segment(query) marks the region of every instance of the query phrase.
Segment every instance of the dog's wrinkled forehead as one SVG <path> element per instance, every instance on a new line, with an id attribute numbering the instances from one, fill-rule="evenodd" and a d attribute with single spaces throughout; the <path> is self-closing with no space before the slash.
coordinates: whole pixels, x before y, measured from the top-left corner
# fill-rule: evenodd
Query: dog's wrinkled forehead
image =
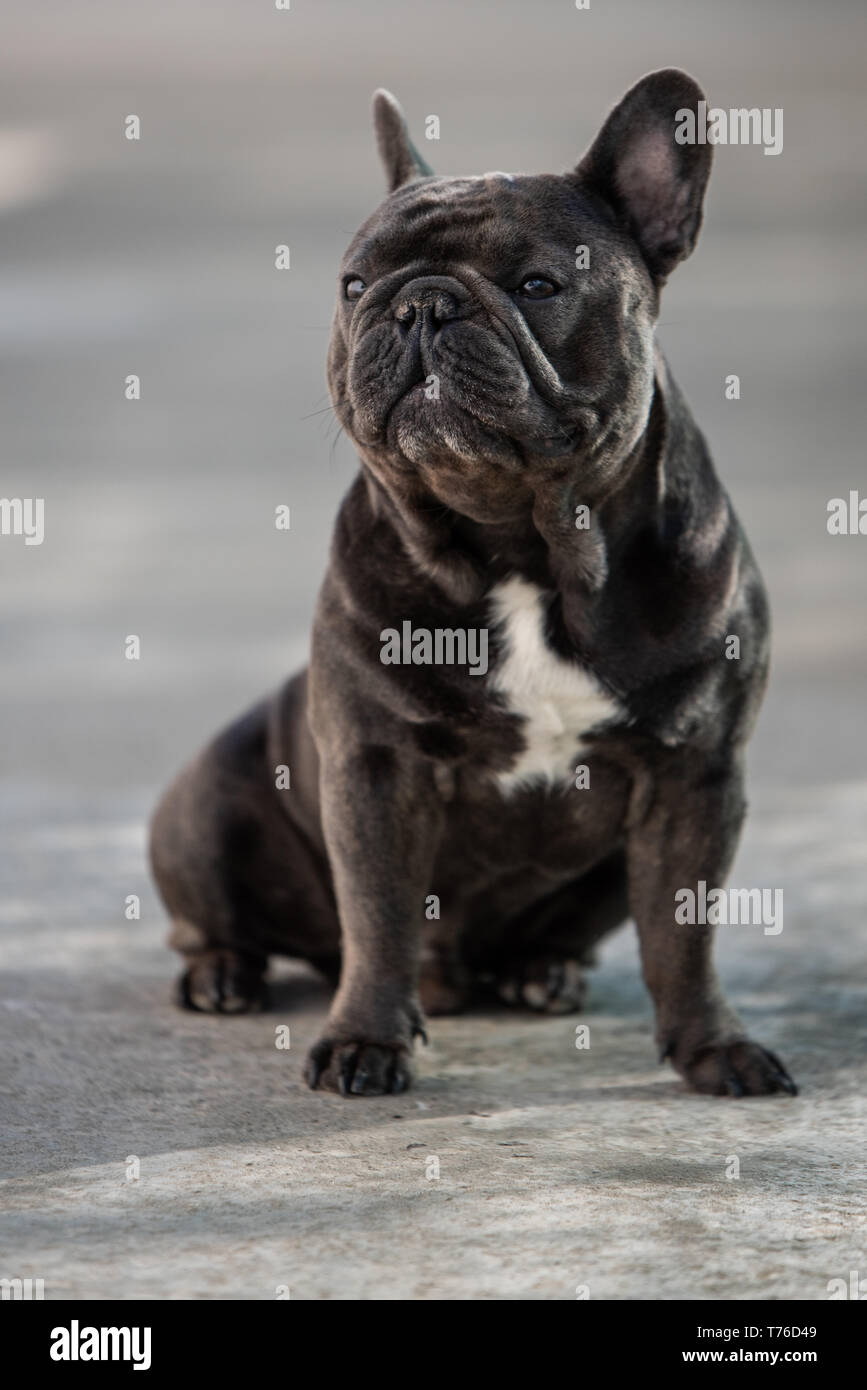
<path id="1" fill-rule="evenodd" d="M 473 262 L 496 280 L 522 269 L 544 269 L 534 264 L 532 257 L 559 251 L 567 258 L 575 244 L 577 224 L 585 220 L 601 230 L 602 223 L 591 207 L 556 176 L 493 172 L 471 177 L 432 177 L 411 182 L 390 195 L 360 229 L 344 257 L 347 265 L 369 258 L 384 272 L 418 260 L 446 264 L 466 261 L 470 252 Z"/>

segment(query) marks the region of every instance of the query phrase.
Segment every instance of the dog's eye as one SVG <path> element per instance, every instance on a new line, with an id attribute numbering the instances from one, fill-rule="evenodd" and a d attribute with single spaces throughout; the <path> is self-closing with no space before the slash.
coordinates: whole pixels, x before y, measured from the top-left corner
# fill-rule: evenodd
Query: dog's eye
<path id="1" fill-rule="evenodd" d="M 345 282 L 344 289 L 345 298 L 350 301 L 354 301 L 360 298 L 366 287 L 365 282 L 358 277 L 354 277 Z"/>
<path id="2" fill-rule="evenodd" d="M 524 280 L 519 287 L 518 293 L 524 297 L 532 299 L 542 299 L 551 297 L 558 292 L 558 287 L 550 281 L 541 277 L 531 276 Z"/>

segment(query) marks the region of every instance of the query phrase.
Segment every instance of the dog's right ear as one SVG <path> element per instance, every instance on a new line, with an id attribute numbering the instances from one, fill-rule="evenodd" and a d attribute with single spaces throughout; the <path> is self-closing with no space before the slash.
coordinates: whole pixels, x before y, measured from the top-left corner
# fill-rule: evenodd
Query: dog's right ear
<path id="1" fill-rule="evenodd" d="M 373 114 L 378 150 L 384 167 L 389 193 L 393 191 L 412 179 L 432 175 L 433 171 L 415 149 L 411 141 L 401 107 L 393 95 L 384 89 L 377 89 L 373 99 Z"/>

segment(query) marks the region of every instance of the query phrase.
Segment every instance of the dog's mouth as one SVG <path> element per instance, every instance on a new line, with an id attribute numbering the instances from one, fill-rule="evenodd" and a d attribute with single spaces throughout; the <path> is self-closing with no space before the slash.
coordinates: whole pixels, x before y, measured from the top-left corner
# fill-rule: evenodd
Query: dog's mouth
<path id="1" fill-rule="evenodd" d="M 448 385 L 441 386 L 438 396 L 427 381 L 417 381 L 393 402 L 376 437 L 368 441 L 371 445 L 384 445 L 410 462 L 419 462 L 443 453 L 468 462 L 479 461 L 498 463 L 509 469 L 526 466 L 531 458 L 555 459 L 575 453 L 579 432 L 578 426 L 547 420 L 533 421 L 495 421 L 486 413 L 477 413 L 473 402 L 456 399 Z"/>

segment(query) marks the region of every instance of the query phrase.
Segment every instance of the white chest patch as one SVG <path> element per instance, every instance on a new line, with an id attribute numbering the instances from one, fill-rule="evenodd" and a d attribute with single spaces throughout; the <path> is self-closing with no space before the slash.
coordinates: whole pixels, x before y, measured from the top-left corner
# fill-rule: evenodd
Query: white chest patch
<path id="1" fill-rule="evenodd" d="M 576 665 L 558 656 L 544 639 L 544 591 L 521 577 L 512 576 L 492 590 L 492 624 L 496 624 L 504 647 L 489 678 L 511 712 L 523 718 L 526 746 L 511 769 L 496 776 L 497 785 L 507 794 L 538 778 L 553 783 L 572 779 L 583 735 L 605 722 L 626 716 L 617 701 Z"/>

